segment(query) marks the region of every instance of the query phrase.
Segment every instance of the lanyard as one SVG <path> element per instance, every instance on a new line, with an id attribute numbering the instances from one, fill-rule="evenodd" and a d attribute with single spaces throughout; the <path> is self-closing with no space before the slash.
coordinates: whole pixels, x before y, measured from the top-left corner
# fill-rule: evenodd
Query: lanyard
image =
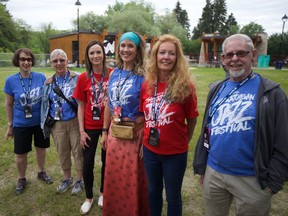
<path id="1" fill-rule="evenodd" d="M 121 71 L 120 70 L 117 83 L 116 90 L 116 105 L 119 106 L 120 102 L 120 94 L 123 87 L 125 83 L 132 73 L 132 69 L 129 73 L 125 78 L 123 82 L 122 82 L 120 86 L 120 84 L 122 72 L 122 68 Z"/>
<path id="2" fill-rule="evenodd" d="M 216 102 L 220 96 L 220 95 L 224 89 L 226 85 L 229 80 L 226 81 L 221 87 L 216 96 L 213 100 L 210 107 L 209 113 L 208 124 L 210 123 L 212 118 L 216 111 L 231 95 L 246 83 L 252 78 L 253 74 L 254 73 L 250 73 L 248 77 L 247 77 L 240 83 L 236 86 L 224 97 L 216 104 Z M 211 109 L 215 104 L 215 106 L 211 111 Z"/>
<path id="3" fill-rule="evenodd" d="M 65 84 L 67 79 L 69 75 L 69 71 L 67 72 L 66 73 L 64 77 L 64 79 L 62 83 L 61 89 L 64 95 L 64 90 L 63 92 Z M 62 105 L 60 101 L 60 98 L 57 94 L 56 96 L 58 105 L 61 106 Z M 58 79 L 56 75 L 55 78 L 55 85 L 59 86 L 60 88 L 58 80 L 56 79 Z"/>
<path id="4" fill-rule="evenodd" d="M 95 80 L 98 86 L 99 90 L 97 93 L 96 91 L 94 79 L 94 74 L 92 70 L 91 70 L 90 74 L 91 80 L 92 91 L 93 91 L 95 102 L 96 100 L 96 104 L 99 104 L 98 101 L 101 91 L 102 92 L 104 77 L 104 72 L 102 72 L 102 75 L 100 83 L 99 83 L 96 78 Z"/>
<path id="5" fill-rule="evenodd" d="M 156 124 L 159 116 L 160 110 L 160 109 L 162 106 L 165 100 L 166 91 L 166 87 L 165 90 L 159 103 L 156 110 L 155 111 L 156 103 L 157 96 L 158 86 L 158 80 L 157 82 L 154 89 L 154 94 L 152 106 L 152 114 L 154 118 L 155 128 L 156 126 Z"/>
<path id="6" fill-rule="evenodd" d="M 24 95 L 25 93 L 25 98 L 27 102 L 28 105 L 28 101 L 30 98 L 30 94 L 32 83 L 32 72 L 30 73 L 29 78 L 28 91 L 26 91 L 26 90 L 23 78 L 20 72 L 19 71 L 19 75 L 20 81 L 23 89 Z"/>

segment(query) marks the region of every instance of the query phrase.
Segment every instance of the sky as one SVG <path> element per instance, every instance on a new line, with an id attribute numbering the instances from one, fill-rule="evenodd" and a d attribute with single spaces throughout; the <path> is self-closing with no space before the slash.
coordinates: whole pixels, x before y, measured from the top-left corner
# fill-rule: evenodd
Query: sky
<path id="1" fill-rule="evenodd" d="M 10 0 L 6 3 L 6 7 L 14 18 L 23 20 L 35 30 L 39 29 L 42 24 L 52 23 L 52 27 L 56 29 L 63 30 L 73 29 L 72 21 L 77 19 L 77 8 L 75 5 L 76 0 Z M 287 0 L 226 0 L 227 10 L 227 14 L 228 16 L 231 12 L 240 26 L 246 25 L 252 22 L 262 25 L 268 35 L 275 33 L 281 33 L 283 26 L 282 18 L 285 13 L 288 17 L 288 5 Z M 179 0 L 182 8 L 187 11 L 190 22 L 190 30 L 192 31 L 197 24 L 207 0 Z M 79 12 L 80 16 L 91 11 L 98 15 L 104 15 L 105 9 L 106 11 L 109 5 L 115 5 L 116 0 L 104 0 L 100 1 L 94 0 L 80 0 L 82 5 L 79 8 Z M 159 14 L 164 14 L 167 9 L 171 11 L 176 7 L 177 0 L 145 0 L 145 2 L 149 2 L 155 7 L 155 11 Z M 288 32 L 288 22 L 285 23 L 285 32 Z M 130 0 L 119 0 L 117 1 L 125 3 L 130 2 Z"/>

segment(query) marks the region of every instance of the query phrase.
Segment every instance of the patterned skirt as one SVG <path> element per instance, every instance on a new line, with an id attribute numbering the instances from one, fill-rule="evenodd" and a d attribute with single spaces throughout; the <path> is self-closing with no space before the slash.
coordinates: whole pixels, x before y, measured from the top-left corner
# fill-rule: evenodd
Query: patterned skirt
<path id="1" fill-rule="evenodd" d="M 104 190 L 102 216 L 149 216 L 148 197 L 148 187 L 147 178 L 145 172 L 143 160 L 139 158 L 139 152 L 142 144 L 143 136 L 143 128 L 137 132 L 138 136 L 138 139 L 134 141 L 120 139 L 112 137 L 109 132 L 108 136 L 106 154 L 106 162 L 104 182 Z"/>

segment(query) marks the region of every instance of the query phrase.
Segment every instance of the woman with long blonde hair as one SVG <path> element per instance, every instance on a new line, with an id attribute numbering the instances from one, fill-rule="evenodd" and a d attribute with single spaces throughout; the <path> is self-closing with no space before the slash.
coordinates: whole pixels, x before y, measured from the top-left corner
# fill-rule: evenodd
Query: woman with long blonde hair
<path id="1" fill-rule="evenodd" d="M 151 216 L 160 216 L 162 213 L 163 200 L 162 195 L 165 181 L 166 198 L 168 203 L 167 216 L 182 215 L 182 206 L 181 189 L 187 162 L 188 144 L 192 137 L 198 114 L 196 93 L 194 84 L 191 80 L 188 65 L 185 59 L 180 41 L 175 36 L 169 35 L 162 35 L 153 47 L 150 56 L 149 66 L 145 75 L 145 81 L 142 87 L 140 102 L 140 111 L 144 111 L 145 121 L 144 127 L 143 156 L 144 164 L 148 180 L 149 207 Z"/>

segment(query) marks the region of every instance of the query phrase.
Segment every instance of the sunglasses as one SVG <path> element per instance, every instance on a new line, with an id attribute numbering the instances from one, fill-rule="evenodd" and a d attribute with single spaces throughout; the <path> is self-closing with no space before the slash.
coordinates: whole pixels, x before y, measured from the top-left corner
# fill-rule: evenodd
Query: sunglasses
<path id="1" fill-rule="evenodd" d="M 23 62 L 27 61 L 28 62 L 32 62 L 32 58 L 29 58 L 21 57 L 20 56 L 19 61 Z"/>
<path id="2" fill-rule="evenodd" d="M 52 61 L 52 63 L 57 64 L 58 62 L 63 63 L 67 60 L 65 59 L 56 59 Z"/>
<path id="3" fill-rule="evenodd" d="M 229 52 L 225 54 L 222 54 L 222 57 L 225 59 L 232 59 L 234 56 L 235 55 L 240 58 L 242 58 L 248 55 L 251 51 L 246 51 L 240 50 L 242 51 L 233 52 Z"/>

